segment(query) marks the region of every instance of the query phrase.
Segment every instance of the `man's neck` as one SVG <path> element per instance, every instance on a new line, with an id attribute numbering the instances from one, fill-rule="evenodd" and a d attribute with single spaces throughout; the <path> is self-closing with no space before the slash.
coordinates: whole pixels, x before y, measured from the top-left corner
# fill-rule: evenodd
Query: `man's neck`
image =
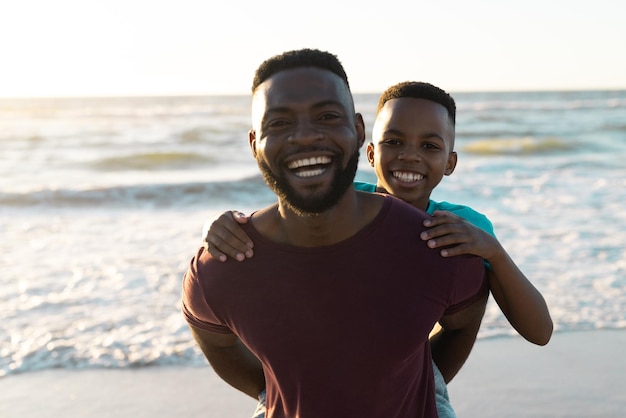
<path id="1" fill-rule="evenodd" d="M 318 214 L 305 215 L 297 213 L 281 202 L 271 207 L 259 212 L 252 219 L 254 225 L 261 234 L 273 241 L 300 247 L 315 247 L 331 245 L 342 241 L 354 235 L 374 219 L 382 206 L 382 200 L 380 196 L 364 193 L 357 193 L 351 188 L 335 206 L 328 210 Z"/>

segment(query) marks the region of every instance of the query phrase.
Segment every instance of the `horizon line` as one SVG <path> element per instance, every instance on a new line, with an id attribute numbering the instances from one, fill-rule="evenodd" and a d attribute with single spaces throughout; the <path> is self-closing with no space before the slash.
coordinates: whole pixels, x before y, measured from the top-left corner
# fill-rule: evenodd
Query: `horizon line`
<path id="1" fill-rule="evenodd" d="M 87 99 L 142 98 L 180 98 L 203 97 L 224 97 L 249 96 L 251 92 L 217 93 L 167 93 L 121 94 L 96 94 L 74 95 L 26 95 L 4 96 L 0 95 L 0 100 L 43 99 Z M 464 90 L 447 90 L 451 94 L 508 93 L 539 93 L 594 92 L 619 92 L 626 91 L 626 86 L 622 87 L 608 88 L 607 87 L 597 88 L 566 88 L 544 89 L 539 88 L 535 89 L 492 89 L 476 90 L 472 89 Z M 353 91 L 352 95 L 379 95 L 383 92 L 365 91 Z"/>

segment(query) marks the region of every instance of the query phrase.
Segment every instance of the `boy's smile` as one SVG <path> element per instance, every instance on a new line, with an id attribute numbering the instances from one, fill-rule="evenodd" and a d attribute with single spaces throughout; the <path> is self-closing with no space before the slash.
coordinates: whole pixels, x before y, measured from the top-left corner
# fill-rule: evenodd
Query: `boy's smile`
<path id="1" fill-rule="evenodd" d="M 395 171 L 391 173 L 393 174 L 393 176 L 402 182 L 415 182 L 423 179 L 424 177 L 422 174 L 418 173 L 407 172 L 399 171 Z"/>

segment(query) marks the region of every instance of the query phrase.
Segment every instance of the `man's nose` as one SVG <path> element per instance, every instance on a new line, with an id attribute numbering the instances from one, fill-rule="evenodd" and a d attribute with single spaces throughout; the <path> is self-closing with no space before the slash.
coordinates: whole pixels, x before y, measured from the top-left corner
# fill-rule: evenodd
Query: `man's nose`
<path id="1" fill-rule="evenodd" d="M 315 126 L 315 124 L 307 120 L 299 121 L 295 127 L 292 133 L 288 138 L 290 142 L 303 144 L 315 142 L 321 140 L 324 136 L 323 130 L 322 130 Z"/>

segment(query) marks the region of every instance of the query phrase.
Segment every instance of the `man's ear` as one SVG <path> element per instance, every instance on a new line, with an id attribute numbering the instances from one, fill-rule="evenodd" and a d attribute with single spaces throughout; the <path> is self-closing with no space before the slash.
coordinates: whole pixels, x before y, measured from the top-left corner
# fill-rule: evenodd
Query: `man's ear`
<path id="1" fill-rule="evenodd" d="M 363 119 L 362 114 L 356 112 L 355 117 L 355 126 L 357 131 L 358 139 L 358 148 L 360 149 L 363 145 L 365 141 L 366 137 L 364 120 Z"/>
<path id="2" fill-rule="evenodd" d="M 367 144 L 366 153 L 367 160 L 372 167 L 374 166 L 374 156 L 375 148 L 373 143 L 371 142 L 370 142 Z"/>
<path id="3" fill-rule="evenodd" d="M 256 160 L 257 153 L 256 146 L 256 133 L 254 129 L 250 129 L 249 132 L 249 144 L 253 155 Z"/>
<path id="4" fill-rule="evenodd" d="M 456 152 L 452 151 L 448 156 L 446 167 L 444 173 L 447 177 L 453 173 L 456 166 L 458 157 Z"/>

